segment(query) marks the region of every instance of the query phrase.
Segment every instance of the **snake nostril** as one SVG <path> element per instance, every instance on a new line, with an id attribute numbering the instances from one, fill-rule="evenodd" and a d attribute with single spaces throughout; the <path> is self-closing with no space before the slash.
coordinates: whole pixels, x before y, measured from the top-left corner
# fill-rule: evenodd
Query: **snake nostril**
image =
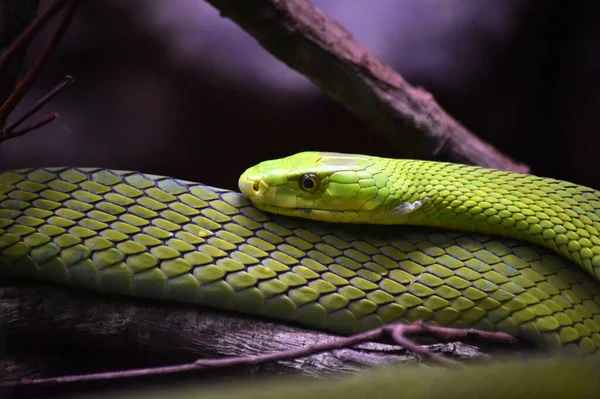
<path id="1" fill-rule="evenodd" d="M 259 182 L 257 181 L 256 180 L 253 184 L 252 189 L 256 192 L 260 191 L 259 190 Z"/>

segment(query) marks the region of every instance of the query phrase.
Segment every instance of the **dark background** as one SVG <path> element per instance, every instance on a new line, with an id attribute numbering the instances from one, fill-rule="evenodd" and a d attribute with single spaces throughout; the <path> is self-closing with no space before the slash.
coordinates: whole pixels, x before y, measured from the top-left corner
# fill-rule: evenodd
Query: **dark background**
<path id="1" fill-rule="evenodd" d="M 202 0 L 84 0 L 72 27 L 37 83 L 13 115 L 13 119 L 69 73 L 76 81 L 45 108 L 44 112 L 59 111 L 61 118 L 45 128 L 0 145 L 0 168 L 67 165 L 100 166 L 164 174 L 237 190 L 237 178 L 244 168 L 264 159 L 288 155 L 303 150 L 316 149 L 396 156 L 383 139 L 356 120 L 349 112 L 319 92 L 309 81 L 266 52 L 249 35 Z M 472 131 L 518 161 L 530 165 L 535 174 L 560 178 L 600 188 L 597 123 L 600 110 L 600 55 L 598 47 L 597 1 L 515 0 L 491 1 L 473 0 L 313 0 L 316 5 L 347 28 L 361 42 L 413 84 L 429 90 L 444 108 Z M 52 24 L 29 49 L 30 61 L 56 24 Z"/>
<path id="2" fill-rule="evenodd" d="M 71 165 L 132 169 L 188 179 L 235 190 L 239 173 L 258 161 L 309 149 L 355 152 L 397 156 L 382 138 L 353 118 L 346 110 L 320 93 L 309 81 L 268 54 L 249 35 L 202 0 L 84 0 L 67 36 L 36 84 L 12 116 L 13 120 L 69 73 L 76 81 L 47 106 L 43 112 L 59 111 L 61 119 L 39 130 L 0 145 L 0 168 Z M 565 179 L 600 188 L 597 123 L 600 113 L 600 68 L 598 3 L 586 0 L 375 0 L 312 0 L 318 7 L 345 26 L 356 38 L 413 84 L 428 89 L 445 109 L 476 134 L 516 160 L 531 165 L 533 173 Z M 51 23 L 29 49 L 29 62 L 35 57 L 55 26 Z M 94 363 L 94 357 L 83 352 L 84 357 Z M 43 0 L 39 8 L 47 8 L 48 0 Z"/>

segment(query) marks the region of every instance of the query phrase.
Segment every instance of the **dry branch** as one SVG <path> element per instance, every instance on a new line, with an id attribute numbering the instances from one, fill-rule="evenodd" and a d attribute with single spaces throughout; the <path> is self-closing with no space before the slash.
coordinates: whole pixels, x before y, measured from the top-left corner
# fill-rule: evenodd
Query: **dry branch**
<path id="1" fill-rule="evenodd" d="M 222 16 L 229 18 L 250 34 L 267 50 L 279 59 L 308 78 L 327 94 L 350 110 L 356 117 L 369 125 L 393 144 L 403 156 L 424 159 L 438 155 L 451 161 L 520 172 L 528 172 L 529 168 L 514 161 L 474 135 L 442 109 L 427 91 L 412 86 L 390 67 L 382 62 L 353 38 L 351 34 L 336 22 L 322 13 L 307 0 L 267 0 L 257 1 L 235 0 L 205 0 L 221 12 Z"/>
<path id="2" fill-rule="evenodd" d="M 51 344 L 120 354 L 123 359 L 138 353 L 151 353 L 157 365 L 189 361 L 199 358 L 214 358 L 250 356 L 279 352 L 329 342 L 339 338 L 334 335 L 270 321 L 201 307 L 98 294 L 44 284 L 4 283 L 0 284 L 0 319 L 6 327 L 8 348 L 18 351 L 35 343 L 36 348 Z M 298 374 L 320 378 L 359 371 L 370 365 L 388 364 L 392 362 L 418 360 L 414 355 L 395 345 L 371 342 L 348 348 L 282 361 L 253 365 L 253 372 L 275 372 L 283 374 Z M 448 344 L 434 344 L 427 347 L 433 352 L 444 354 L 452 358 L 480 358 L 495 348 L 490 346 L 481 351 L 473 346 L 455 342 Z M 15 367 L 15 373 L 22 373 L 22 367 Z"/>
<path id="3" fill-rule="evenodd" d="M 0 50 L 3 54 L 0 58 L 0 104 L 4 103 L 7 98 L 11 95 L 18 80 L 28 41 L 25 41 L 17 53 L 17 47 L 12 47 L 16 50 L 12 53 L 12 57 L 8 50 L 35 17 L 39 4 L 39 0 L 22 0 L 18 1 L 10 0 L 0 0 Z M 0 118 L 0 129 L 4 126 L 5 118 Z"/>
<path id="4" fill-rule="evenodd" d="M 3 124 L 31 87 L 42 70 L 60 43 L 78 9 L 80 0 L 56 0 L 38 16 L 10 46 L 0 56 L 1 62 L 6 62 L 11 54 L 15 54 L 21 48 L 31 40 L 31 36 L 35 34 L 48 19 L 63 6 L 67 7 L 55 32 L 49 39 L 41 53 L 17 84 L 6 100 L 0 106 L 0 120 Z M 0 142 L 23 135 L 53 121 L 58 115 L 54 113 L 48 115 L 41 120 L 18 130 L 14 129 L 41 108 L 51 96 L 50 94 L 47 100 L 37 103 L 33 111 L 27 113 L 22 117 L 2 130 L 0 134 Z"/>

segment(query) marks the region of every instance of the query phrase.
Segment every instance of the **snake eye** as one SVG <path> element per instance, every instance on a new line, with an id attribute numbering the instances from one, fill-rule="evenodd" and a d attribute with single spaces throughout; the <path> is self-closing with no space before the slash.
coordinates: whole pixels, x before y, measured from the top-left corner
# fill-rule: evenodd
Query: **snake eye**
<path id="1" fill-rule="evenodd" d="M 306 174 L 301 177 L 300 182 L 300 188 L 305 191 L 310 192 L 314 192 L 319 188 L 319 184 L 320 182 L 318 177 L 314 174 Z"/>

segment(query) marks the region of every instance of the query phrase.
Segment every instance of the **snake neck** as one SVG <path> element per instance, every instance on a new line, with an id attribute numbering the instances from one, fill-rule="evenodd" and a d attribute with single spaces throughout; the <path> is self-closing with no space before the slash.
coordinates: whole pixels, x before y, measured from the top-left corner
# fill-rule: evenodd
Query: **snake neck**
<path id="1" fill-rule="evenodd" d="M 359 222 L 374 223 L 422 225 L 516 238 L 544 246 L 572 260 L 599 280 L 600 274 L 600 191 L 560 180 L 457 164 L 422 161 L 399 161 L 395 165 L 391 159 L 387 164 L 382 164 L 380 173 L 386 173 L 390 183 L 384 191 L 385 197 L 379 211 L 359 216 Z"/>
<path id="2" fill-rule="evenodd" d="M 282 159 L 267 161 L 247 170 L 240 179 L 240 189 L 263 211 L 329 222 L 422 225 L 504 236 L 534 243 L 545 247 L 575 262 L 600 281 L 600 192 L 590 188 L 559 180 L 459 164 L 429 161 L 384 158 L 360 155 L 314 152 L 305 152 Z M 310 186 L 304 186 L 304 179 L 308 179 Z"/>

